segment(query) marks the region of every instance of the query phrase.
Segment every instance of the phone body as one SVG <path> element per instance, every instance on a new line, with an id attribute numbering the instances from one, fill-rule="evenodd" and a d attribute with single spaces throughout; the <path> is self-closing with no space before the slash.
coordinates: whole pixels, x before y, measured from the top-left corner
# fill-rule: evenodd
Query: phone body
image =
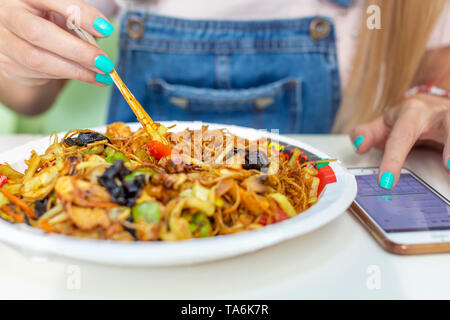
<path id="1" fill-rule="evenodd" d="M 350 172 L 355 175 L 358 186 L 358 194 L 350 208 L 352 213 L 385 249 L 396 254 L 421 254 L 445 252 L 450 252 L 450 208 L 449 201 L 411 171 L 407 169 L 402 169 L 398 185 L 392 190 L 386 190 L 378 187 L 378 168 L 350 168 Z"/>

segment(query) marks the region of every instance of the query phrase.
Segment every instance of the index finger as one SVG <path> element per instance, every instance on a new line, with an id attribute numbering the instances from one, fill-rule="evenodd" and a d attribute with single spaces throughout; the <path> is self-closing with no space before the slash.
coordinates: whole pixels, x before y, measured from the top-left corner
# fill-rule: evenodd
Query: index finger
<path id="1" fill-rule="evenodd" d="M 380 187 L 390 190 L 396 186 L 399 178 L 402 167 L 408 154 L 411 150 L 423 130 L 420 124 L 420 114 L 412 110 L 408 110 L 398 118 L 393 127 L 385 146 L 385 152 L 380 167 L 378 179 Z M 399 112 L 397 110 L 393 112 Z"/>
<path id="2" fill-rule="evenodd" d="M 57 12 L 73 23 L 78 25 L 88 32 L 97 37 L 106 37 L 112 34 L 114 30 L 113 26 L 103 14 L 97 9 L 81 0 L 24 0 L 31 6 L 41 10 Z"/>

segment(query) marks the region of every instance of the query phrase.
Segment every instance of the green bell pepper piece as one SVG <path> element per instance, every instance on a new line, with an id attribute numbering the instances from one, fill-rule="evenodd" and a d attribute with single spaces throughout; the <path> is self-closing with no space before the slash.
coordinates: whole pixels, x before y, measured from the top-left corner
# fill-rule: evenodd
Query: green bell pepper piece
<path id="1" fill-rule="evenodd" d="M 161 217 L 160 209 L 159 208 L 159 204 L 156 202 L 146 202 L 132 207 L 132 216 L 135 223 L 139 222 L 139 220 L 143 220 L 147 223 L 156 223 L 160 221 Z"/>
<path id="2" fill-rule="evenodd" d="M 94 154 L 98 155 L 103 153 L 104 149 L 103 145 L 99 145 L 95 146 L 91 148 L 87 151 L 87 154 Z"/>
<path id="3" fill-rule="evenodd" d="M 193 217 L 192 221 L 189 226 L 189 230 L 193 233 L 194 233 L 198 230 L 201 237 L 210 237 L 212 232 L 212 229 L 211 224 L 209 220 L 206 215 L 200 212 L 197 212 Z"/>
<path id="4" fill-rule="evenodd" d="M 137 176 L 142 175 L 153 175 L 157 172 L 153 169 L 149 168 L 141 168 L 143 169 L 138 169 L 134 171 L 130 174 L 125 177 L 124 180 L 125 181 L 130 182 L 134 180 Z"/>
<path id="5" fill-rule="evenodd" d="M 122 160 L 124 162 L 129 162 L 129 159 L 122 153 L 115 150 L 111 148 L 106 148 L 105 151 L 106 156 L 105 160 L 110 163 L 113 163 L 118 160 Z"/>

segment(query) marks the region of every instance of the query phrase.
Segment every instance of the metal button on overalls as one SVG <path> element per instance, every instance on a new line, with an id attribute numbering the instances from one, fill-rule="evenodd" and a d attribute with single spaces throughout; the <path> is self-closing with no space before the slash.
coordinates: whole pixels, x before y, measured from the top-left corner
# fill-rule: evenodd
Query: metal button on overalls
<path id="1" fill-rule="evenodd" d="M 139 40 L 141 38 L 145 31 L 145 25 L 143 20 L 142 19 L 134 18 L 129 18 L 127 25 L 127 32 L 130 37 L 135 40 Z"/>
<path id="2" fill-rule="evenodd" d="M 324 38 L 328 36 L 330 32 L 330 22 L 325 19 L 321 18 L 317 18 L 313 20 L 312 20 L 310 24 L 310 33 L 311 37 L 315 40 L 319 40 Z"/>

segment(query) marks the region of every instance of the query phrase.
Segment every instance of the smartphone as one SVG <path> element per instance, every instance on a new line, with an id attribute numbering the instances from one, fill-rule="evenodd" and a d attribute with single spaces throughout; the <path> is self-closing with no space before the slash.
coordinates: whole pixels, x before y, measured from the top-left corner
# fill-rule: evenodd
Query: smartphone
<path id="1" fill-rule="evenodd" d="M 384 248 L 390 252 L 398 254 L 420 254 L 444 252 L 450 252 L 450 208 L 449 201 L 412 172 L 406 169 L 402 169 L 400 178 L 396 187 L 391 190 L 385 190 L 378 186 L 378 168 L 354 168 L 349 171 L 355 175 L 358 187 L 357 197 L 349 209 L 356 217 Z"/>

